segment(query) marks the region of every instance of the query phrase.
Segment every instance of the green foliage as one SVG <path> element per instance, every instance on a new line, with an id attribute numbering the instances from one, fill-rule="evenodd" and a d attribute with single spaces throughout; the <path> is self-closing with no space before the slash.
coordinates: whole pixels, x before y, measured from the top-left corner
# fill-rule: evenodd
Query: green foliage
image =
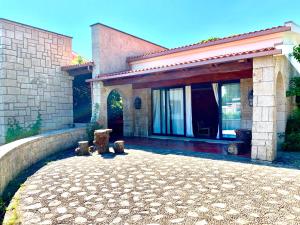
<path id="1" fill-rule="evenodd" d="M 220 39 L 217 37 L 210 37 L 210 38 L 203 40 L 200 41 L 200 43 L 205 43 L 210 41 L 214 41 Z"/>
<path id="2" fill-rule="evenodd" d="M 291 55 L 300 63 L 300 43 L 298 46 L 294 46 L 293 51 Z"/>
<path id="3" fill-rule="evenodd" d="M 88 61 L 81 56 L 79 55 L 73 59 L 72 62 L 73 65 L 79 64 L 83 64 L 87 62 Z"/>
<path id="4" fill-rule="evenodd" d="M 291 114 L 287 121 L 285 136 L 285 140 L 283 144 L 283 148 L 284 150 L 293 151 L 300 151 L 300 110 L 299 106 L 296 106 L 296 108 Z M 289 90 L 286 93 L 287 96 L 300 96 L 300 77 L 295 77 L 290 80 Z M 298 52 L 298 54 L 300 49 L 299 47 Z M 294 47 L 294 51 L 295 53 L 295 49 Z"/>
<path id="5" fill-rule="evenodd" d="M 100 129 L 103 127 L 99 125 L 98 120 L 99 111 L 100 107 L 98 103 L 97 102 L 94 106 L 94 110 L 91 120 L 91 122 L 87 124 L 86 131 L 88 137 L 88 141 L 91 142 L 94 138 L 94 131 L 98 129 Z"/>
<path id="6" fill-rule="evenodd" d="M 3 199 L 1 197 L 0 199 L 0 224 L 2 220 L 1 219 L 2 218 L 4 217 L 6 209 L 6 205 Z"/>
<path id="7" fill-rule="evenodd" d="M 8 123 L 8 128 L 6 132 L 5 138 L 7 143 L 24 138 L 36 135 L 40 133 L 42 122 L 41 114 L 39 112 L 36 121 L 32 124 L 25 128 L 20 125 L 19 121 L 18 121 L 15 119 L 10 119 Z"/>
<path id="8" fill-rule="evenodd" d="M 120 95 L 117 91 L 114 90 L 109 94 L 108 99 L 108 104 L 107 112 L 108 110 L 109 119 L 113 121 L 119 119 L 123 114 L 123 104 L 122 99 Z"/>
<path id="9" fill-rule="evenodd" d="M 300 151 L 300 132 L 296 133 L 298 132 L 293 132 L 289 134 L 286 134 L 285 137 L 285 142 L 283 143 L 283 147 L 285 150 L 292 151 Z"/>
<path id="10" fill-rule="evenodd" d="M 289 90 L 286 93 L 286 94 L 288 97 L 291 96 L 300 96 L 300 77 L 293 77 L 295 78 L 291 78 L 289 86 Z"/>

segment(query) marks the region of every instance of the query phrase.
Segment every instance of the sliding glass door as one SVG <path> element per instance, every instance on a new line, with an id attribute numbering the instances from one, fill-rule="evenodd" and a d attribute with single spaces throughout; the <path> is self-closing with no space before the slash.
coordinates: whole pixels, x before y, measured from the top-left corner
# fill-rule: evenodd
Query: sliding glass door
<path id="1" fill-rule="evenodd" d="M 152 90 L 152 111 L 153 125 L 152 129 L 154 134 L 183 136 L 185 133 L 185 113 L 184 109 L 185 107 L 184 88 L 181 87 L 177 88 L 170 88 L 156 89 Z"/>
<path id="2" fill-rule="evenodd" d="M 226 84 L 222 84 L 221 87 L 221 127 L 222 137 L 225 138 L 236 138 L 235 130 L 240 128 L 241 126 L 241 110 L 240 89 L 240 83 L 228 83 Z"/>

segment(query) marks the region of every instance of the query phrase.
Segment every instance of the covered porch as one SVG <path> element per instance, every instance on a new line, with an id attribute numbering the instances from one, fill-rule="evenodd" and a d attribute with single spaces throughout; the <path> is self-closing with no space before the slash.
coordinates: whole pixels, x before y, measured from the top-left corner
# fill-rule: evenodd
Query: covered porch
<path id="1" fill-rule="evenodd" d="M 103 74 L 91 80 L 93 82 L 94 100 L 103 106 L 100 111 L 100 122 L 107 127 L 107 98 L 111 91 L 115 90 L 119 92 L 123 100 L 123 116 L 124 120 L 123 129 L 125 137 L 142 137 L 165 136 L 172 140 L 176 136 L 179 140 L 171 143 L 180 146 L 180 137 L 201 138 L 216 140 L 215 146 L 216 152 L 220 152 L 222 141 L 227 140 L 236 140 L 235 129 L 247 129 L 253 132 L 251 153 L 246 153 L 254 159 L 259 159 L 272 161 L 276 156 L 277 130 L 276 123 L 276 113 L 275 90 L 277 75 L 274 55 L 279 55 L 281 50 L 274 48 L 267 48 L 257 50 L 224 55 L 181 63 L 177 63 L 166 66 L 127 71 L 109 74 Z M 190 148 L 209 149 L 206 144 L 200 142 Z M 262 109 L 267 111 L 268 117 L 262 118 Z M 260 135 L 264 135 L 265 141 L 260 141 Z M 145 142 L 155 141 L 152 137 Z M 140 101 L 140 108 L 135 104 Z M 282 99 L 284 94 L 278 93 Z M 284 118 L 281 113 L 282 122 Z M 284 130 L 283 126 L 279 129 Z"/>

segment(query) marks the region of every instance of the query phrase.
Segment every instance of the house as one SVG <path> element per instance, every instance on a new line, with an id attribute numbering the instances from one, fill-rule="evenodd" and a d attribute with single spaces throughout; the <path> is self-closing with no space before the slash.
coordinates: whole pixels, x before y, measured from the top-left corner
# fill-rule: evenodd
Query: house
<path id="1" fill-rule="evenodd" d="M 299 75 L 299 65 L 290 56 L 293 46 L 300 43 L 300 27 L 292 22 L 287 22 L 282 26 L 210 40 L 177 48 L 168 49 L 137 37 L 99 23 L 92 25 L 93 77 L 87 80 L 92 85 L 92 102 L 100 104 L 99 122 L 107 128 L 107 99 L 110 93 L 114 90 L 118 92 L 122 98 L 123 108 L 123 132 L 125 136 L 149 137 L 154 135 L 165 136 L 202 137 L 216 139 L 234 139 L 236 136 L 235 129 L 247 129 L 252 130 L 252 141 L 251 158 L 270 161 L 274 160 L 282 139 L 279 134 L 284 132 L 287 118 L 293 107 L 293 99 L 287 98 L 285 94 L 291 77 Z"/>

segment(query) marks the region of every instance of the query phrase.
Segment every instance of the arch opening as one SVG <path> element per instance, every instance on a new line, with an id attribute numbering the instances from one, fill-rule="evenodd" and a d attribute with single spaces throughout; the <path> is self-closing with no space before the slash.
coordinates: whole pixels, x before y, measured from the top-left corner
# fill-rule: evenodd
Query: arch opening
<path id="1" fill-rule="evenodd" d="M 123 99 L 119 92 L 116 90 L 112 90 L 108 96 L 107 99 L 107 122 L 108 128 L 112 129 L 113 130 L 111 134 L 112 138 L 115 139 L 122 137 L 123 137 L 123 128 L 124 124 L 123 117 Z"/>

